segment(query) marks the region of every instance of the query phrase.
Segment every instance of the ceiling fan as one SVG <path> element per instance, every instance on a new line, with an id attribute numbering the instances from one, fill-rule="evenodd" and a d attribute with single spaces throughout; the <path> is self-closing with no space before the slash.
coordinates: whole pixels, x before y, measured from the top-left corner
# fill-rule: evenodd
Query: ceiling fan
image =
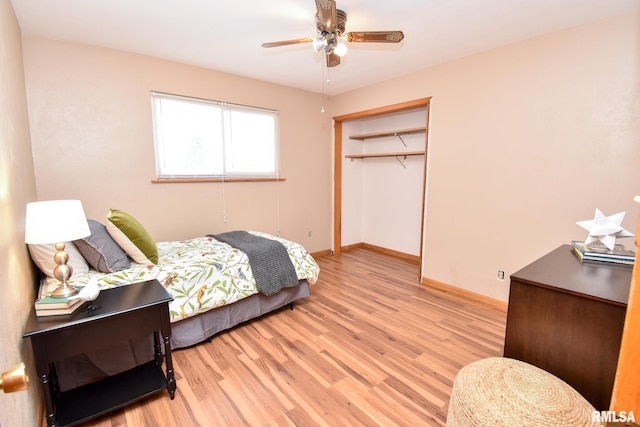
<path id="1" fill-rule="evenodd" d="M 275 42 L 263 43 L 262 47 L 266 48 L 305 43 L 312 43 L 314 49 L 317 52 L 324 50 L 326 54 L 327 67 L 334 67 L 340 64 L 340 57 L 346 53 L 346 42 L 399 43 L 404 37 L 403 31 L 371 31 L 345 32 L 347 15 L 344 11 L 337 9 L 335 0 L 315 0 L 317 12 L 315 16 L 316 30 L 318 34 L 317 38 L 305 38 L 279 41 Z"/>

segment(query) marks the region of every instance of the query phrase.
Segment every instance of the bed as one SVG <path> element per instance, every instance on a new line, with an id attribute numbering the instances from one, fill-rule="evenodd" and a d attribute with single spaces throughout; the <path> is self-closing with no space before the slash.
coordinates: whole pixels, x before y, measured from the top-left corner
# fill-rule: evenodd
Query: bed
<path id="1" fill-rule="evenodd" d="M 68 283 L 81 287 L 95 282 L 101 290 L 156 278 L 167 289 L 174 299 L 170 304 L 170 313 L 172 325 L 172 348 L 176 349 L 197 344 L 221 331 L 286 305 L 298 299 L 309 295 L 309 285 L 317 281 L 319 269 L 313 258 L 299 244 L 274 236 L 257 232 L 249 232 L 254 235 L 275 240 L 284 245 L 295 267 L 298 278 L 297 286 L 285 287 L 280 292 L 270 295 L 259 293 L 247 254 L 211 236 L 207 236 L 184 240 L 158 243 L 159 259 L 157 265 L 147 265 L 131 262 L 128 268 L 111 273 L 103 273 L 91 268 L 87 273 L 74 275 Z M 55 278 L 47 278 L 40 291 L 41 297 L 51 292 L 59 283 Z"/>
<path id="2" fill-rule="evenodd" d="M 97 221 L 89 220 L 92 235 L 69 246 L 69 264 L 81 255 L 88 264 L 86 270 L 81 264 L 68 283 L 78 286 L 96 284 L 101 290 L 157 278 L 173 297 L 169 307 L 172 330 L 171 344 L 173 349 L 188 347 L 211 339 L 215 334 L 288 305 L 310 295 L 310 288 L 319 278 L 319 268 L 312 256 L 299 244 L 277 236 L 255 231 L 242 231 L 203 236 L 179 241 L 153 242 L 158 256 L 152 260 L 141 258 L 126 246 L 134 240 L 129 237 L 123 242 L 110 228 L 110 222 L 105 226 Z M 152 356 L 150 344 L 128 342 L 118 348 L 96 354 L 84 355 L 72 361 L 61 361 L 58 371 L 70 372 L 75 381 L 66 385 L 61 381 L 61 389 L 73 387 L 101 375 L 111 375 L 149 360 Z M 236 233 L 240 233 L 241 241 L 254 240 L 281 248 L 288 260 L 290 276 L 283 275 L 276 265 L 262 254 L 262 258 L 232 245 L 238 241 Z M 50 276 L 40 282 L 39 297 L 45 296 L 58 286 L 59 282 Z M 277 275 L 265 290 L 255 278 L 266 275 Z M 30 246 L 33 260 L 38 264 L 38 257 Z M 110 254 L 106 260 L 105 252 L 116 251 L 117 256 Z M 113 246 L 114 242 L 124 252 L 124 256 Z M 89 250 L 87 244 L 93 249 L 99 248 L 97 259 L 95 250 Z M 289 280 L 280 287 L 277 282 Z"/>

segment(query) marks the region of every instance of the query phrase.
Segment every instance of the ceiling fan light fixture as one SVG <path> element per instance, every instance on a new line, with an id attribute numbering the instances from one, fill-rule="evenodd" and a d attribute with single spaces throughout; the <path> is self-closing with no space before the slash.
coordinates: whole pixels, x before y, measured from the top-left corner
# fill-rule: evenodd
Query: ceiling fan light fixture
<path id="1" fill-rule="evenodd" d="M 338 40 L 333 52 L 337 55 L 341 57 L 345 55 L 346 54 L 348 49 L 346 44 L 343 38 L 341 36 Z"/>
<path id="2" fill-rule="evenodd" d="M 323 38 L 314 38 L 312 44 L 315 51 L 315 52 L 319 52 L 327 45 L 327 41 Z"/>

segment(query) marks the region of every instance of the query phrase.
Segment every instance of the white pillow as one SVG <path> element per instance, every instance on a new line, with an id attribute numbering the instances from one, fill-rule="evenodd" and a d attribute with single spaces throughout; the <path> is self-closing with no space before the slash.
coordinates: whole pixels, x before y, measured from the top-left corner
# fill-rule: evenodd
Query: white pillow
<path id="1" fill-rule="evenodd" d="M 55 244 L 29 244 L 28 247 L 32 260 L 44 274 L 50 277 L 53 277 L 53 271 L 56 266 L 54 259 L 54 256 L 56 252 Z M 67 264 L 73 268 L 73 274 L 85 274 L 89 272 L 89 268 L 88 264 L 73 242 L 65 242 L 65 251 L 68 255 L 68 260 Z"/>

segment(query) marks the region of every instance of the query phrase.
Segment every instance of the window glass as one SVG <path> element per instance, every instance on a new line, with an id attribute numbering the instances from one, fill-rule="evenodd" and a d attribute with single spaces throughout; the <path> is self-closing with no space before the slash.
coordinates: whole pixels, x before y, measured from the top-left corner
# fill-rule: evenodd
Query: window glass
<path id="1" fill-rule="evenodd" d="M 157 175 L 159 179 L 182 178 L 256 177 L 277 177 L 277 111 L 158 93 L 154 92 L 152 98 L 153 124 Z"/>

